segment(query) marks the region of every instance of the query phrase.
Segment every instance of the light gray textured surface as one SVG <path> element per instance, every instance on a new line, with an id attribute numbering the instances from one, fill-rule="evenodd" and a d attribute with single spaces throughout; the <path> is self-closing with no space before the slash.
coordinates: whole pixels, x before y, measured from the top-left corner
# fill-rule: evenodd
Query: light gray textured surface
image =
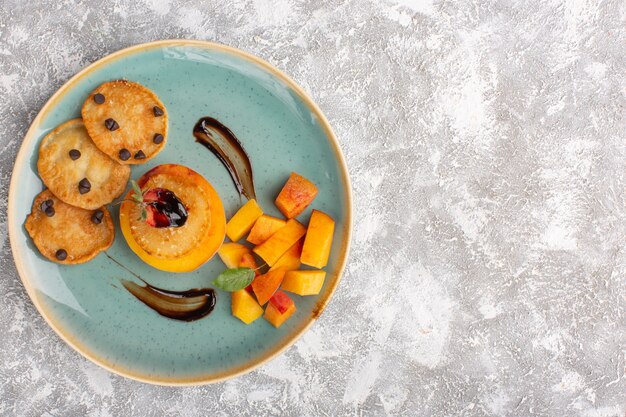
<path id="1" fill-rule="evenodd" d="M 117 1 L 106 6 L 95 0 L 74 2 L 0 0 L 0 184 L 2 188 L 0 291 L 0 415 L 43 416 L 365 415 L 528 415 L 610 417 L 626 415 L 626 97 L 626 2 L 618 0 L 586 0 L 525 2 L 398 0 L 346 1 L 251 0 L 221 1 Z M 164 38 L 211 39 L 255 53 L 291 75 L 318 102 L 337 132 L 350 167 L 355 196 L 355 234 L 346 274 L 331 304 L 313 328 L 282 356 L 253 373 L 222 384 L 193 388 L 152 387 L 113 375 L 88 362 L 61 341 L 36 312 L 15 272 L 6 233 L 6 195 L 14 157 L 31 120 L 49 96 L 80 68 L 109 53 L 132 44 Z"/>

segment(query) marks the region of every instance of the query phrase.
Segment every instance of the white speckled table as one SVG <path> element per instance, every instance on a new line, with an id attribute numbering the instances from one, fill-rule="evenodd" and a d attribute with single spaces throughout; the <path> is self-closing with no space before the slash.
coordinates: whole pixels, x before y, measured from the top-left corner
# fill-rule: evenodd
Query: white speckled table
<path id="1" fill-rule="evenodd" d="M 626 3 L 620 0 L 512 1 L 351 0 L 117 1 L 45 1 L 0 0 L 0 231 L 0 416 L 289 416 L 470 415 L 623 417 L 626 413 Z M 6 232 L 6 195 L 14 158 L 31 120 L 50 95 L 83 66 L 111 52 L 136 43 L 165 38 L 194 38 L 218 41 L 259 55 L 294 77 L 320 105 L 337 132 L 350 167 L 355 196 L 355 234 L 346 274 L 329 307 L 310 331 L 281 357 L 245 376 L 217 385 L 193 388 L 156 387 L 125 379 L 94 366 L 62 342 L 38 315 L 15 272 Z"/>

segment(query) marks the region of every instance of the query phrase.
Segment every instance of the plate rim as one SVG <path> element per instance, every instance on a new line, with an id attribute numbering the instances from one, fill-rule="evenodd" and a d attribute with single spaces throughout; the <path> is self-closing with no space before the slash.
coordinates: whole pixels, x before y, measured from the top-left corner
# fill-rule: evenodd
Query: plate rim
<path id="1" fill-rule="evenodd" d="M 234 47 L 211 41 L 184 39 L 167 39 L 135 44 L 106 55 L 88 65 L 63 83 L 45 103 L 32 121 L 22 141 L 13 165 L 8 195 L 7 214 L 9 241 L 14 262 L 19 277 L 36 309 L 46 322 L 63 341 L 85 358 L 113 373 L 138 381 L 155 385 L 174 386 L 196 386 L 217 383 L 251 372 L 280 355 L 295 343 L 318 319 L 334 294 L 343 276 L 351 243 L 353 226 L 353 215 L 352 187 L 346 161 L 337 138 L 324 114 L 318 106 L 300 86 L 287 75 L 265 60 L 250 53 Z M 322 128 L 337 159 L 345 187 L 344 192 L 346 199 L 346 220 L 343 232 L 346 240 L 340 250 L 336 278 L 324 297 L 317 300 L 314 312 L 299 329 L 290 334 L 260 357 L 226 371 L 193 377 L 163 377 L 150 377 L 115 365 L 101 358 L 64 333 L 63 327 L 57 324 L 46 312 L 29 281 L 20 251 L 15 244 L 19 232 L 15 215 L 14 202 L 17 182 L 16 167 L 23 166 L 27 157 L 26 145 L 37 139 L 34 132 L 44 116 L 76 81 L 86 76 L 101 65 L 144 50 L 170 46 L 194 46 L 229 53 L 258 65 L 287 84 L 319 119 Z"/>

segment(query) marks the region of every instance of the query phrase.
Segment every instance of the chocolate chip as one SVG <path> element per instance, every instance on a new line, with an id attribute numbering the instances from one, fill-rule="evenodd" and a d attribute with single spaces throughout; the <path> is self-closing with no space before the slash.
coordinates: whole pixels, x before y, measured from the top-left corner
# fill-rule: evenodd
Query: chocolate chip
<path id="1" fill-rule="evenodd" d="M 50 206 L 44 210 L 45 214 L 49 217 L 53 217 L 55 214 L 55 209 L 51 206 Z"/>
<path id="2" fill-rule="evenodd" d="M 76 160 L 80 158 L 81 156 L 81 152 L 76 149 L 72 149 L 69 151 L 69 155 L 72 160 Z"/>
<path id="3" fill-rule="evenodd" d="M 98 104 L 102 104 L 105 102 L 105 98 L 103 94 L 99 93 L 96 93 L 93 98 L 94 98 L 94 101 Z"/>
<path id="4" fill-rule="evenodd" d="M 62 249 L 60 249 L 56 251 L 55 255 L 57 259 L 62 261 L 66 259 L 67 258 L 67 254 L 66 250 Z"/>
<path id="5" fill-rule="evenodd" d="M 46 210 L 54 205 L 54 201 L 51 199 L 50 199 L 43 201 L 40 205 L 40 209 L 44 212 L 46 212 Z"/>
<path id="6" fill-rule="evenodd" d="M 128 160 L 130 158 L 131 154 L 129 150 L 124 148 L 119 151 L 119 158 L 124 161 Z"/>
<path id="7" fill-rule="evenodd" d="M 156 133 L 153 138 L 153 142 L 156 144 L 159 144 L 163 142 L 164 138 L 162 134 Z"/>
<path id="8" fill-rule="evenodd" d="M 146 157 L 145 153 L 141 150 L 140 150 L 134 154 L 134 159 L 142 160 L 140 159 L 145 159 Z"/>
<path id="9" fill-rule="evenodd" d="M 87 178 L 83 178 L 79 183 L 78 187 L 80 194 L 84 194 L 89 192 L 91 188 L 91 185 L 88 179 Z"/>
<path id="10" fill-rule="evenodd" d="M 104 214 L 105 213 L 101 210 L 96 210 L 92 215 L 91 219 L 93 223 L 98 224 L 100 224 L 102 221 Z"/>
<path id="11" fill-rule="evenodd" d="M 154 116 L 157 117 L 163 116 L 164 114 L 163 110 L 159 107 L 158 106 L 154 106 L 153 109 Z"/>
<path id="12" fill-rule="evenodd" d="M 105 120 L 105 126 L 108 130 L 113 131 L 114 131 L 120 128 L 118 124 L 114 119 L 110 118 L 109 118 Z"/>

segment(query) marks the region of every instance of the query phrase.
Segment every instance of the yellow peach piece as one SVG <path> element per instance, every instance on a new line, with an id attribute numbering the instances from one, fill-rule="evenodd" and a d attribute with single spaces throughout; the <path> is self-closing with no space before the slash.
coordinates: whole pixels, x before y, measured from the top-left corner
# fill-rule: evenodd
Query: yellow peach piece
<path id="1" fill-rule="evenodd" d="M 286 320 L 290 318 L 293 313 L 297 310 L 295 304 L 291 306 L 288 310 L 281 314 L 277 308 L 271 303 L 266 307 L 264 318 L 276 328 L 280 327 Z"/>
<path id="2" fill-rule="evenodd" d="M 294 219 L 290 219 L 284 227 L 279 230 L 263 243 L 252 250 L 263 259 L 270 267 L 274 265 L 284 253 L 296 243 L 306 233 L 306 229 L 304 226 Z"/>
<path id="3" fill-rule="evenodd" d="M 263 309 L 249 292 L 244 289 L 232 293 L 232 302 L 231 306 L 233 315 L 238 318 L 246 324 L 249 324 L 259 318 L 263 313 Z"/>
<path id="4" fill-rule="evenodd" d="M 250 254 L 251 256 L 250 248 L 238 243 L 224 243 L 218 251 L 218 255 L 223 262 L 227 268 L 235 268 L 239 267 L 243 256 L 246 254 Z"/>
<path id="5" fill-rule="evenodd" d="M 297 294 L 302 296 L 315 295 L 319 294 L 325 280 L 326 272 L 321 270 L 297 270 L 293 271 L 288 271 L 285 276 L 281 286 L 283 290 Z"/>
<path id="6" fill-rule="evenodd" d="M 309 223 L 301 257 L 301 261 L 303 264 L 318 268 L 324 268 L 327 264 L 332 243 L 335 224 L 334 220 L 326 214 L 317 210 L 313 210 Z"/>
<path id="7" fill-rule="evenodd" d="M 296 270 L 300 268 L 301 264 L 300 257 L 302 252 L 303 240 L 304 239 L 300 239 L 297 243 L 292 246 L 286 253 L 281 256 L 278 260 L 270 269 L 270 271 L 277 270 L 282 270 L 287 271 Z"/>
<path id="8" fill-rule="evenodd" d="M 246 240 L 251 243 L 255 245 L 261 244 L 286 224 L 285 220 L 270 216 L 266 215 L 262 215 L 257 219 L 248 236 Z"/>
<path id="9" fill-rule="evenodd" d="M 228 222 L 226 225 L 226 234 L 230 239 L 231 241 L 235 242 L 241 239 L 245 234 L 249 232 L 259 217 L 263 215 L 263 211 L 254 199 L 251 199 L 236 212 Z"/>

